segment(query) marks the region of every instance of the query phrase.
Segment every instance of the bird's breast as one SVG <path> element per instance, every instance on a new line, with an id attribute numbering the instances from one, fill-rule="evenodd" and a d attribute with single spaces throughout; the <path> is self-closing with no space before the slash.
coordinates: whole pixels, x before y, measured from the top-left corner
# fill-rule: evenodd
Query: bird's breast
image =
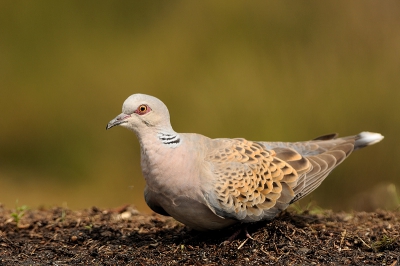
<path id="1" fill-rule="evenodd" d="M 166 193 L 170 194 L 173 197 L 184 195 L 191 192 L 198 184 L 199 169 L 198 168 L 185 152 L 184 148 L 178 147 L 176 148 L 163 147 L 156 149 L 148 149 L 142 152 L 141 162 L 142 172 L 148 186 L 153 191 L 165 194 Z"/>

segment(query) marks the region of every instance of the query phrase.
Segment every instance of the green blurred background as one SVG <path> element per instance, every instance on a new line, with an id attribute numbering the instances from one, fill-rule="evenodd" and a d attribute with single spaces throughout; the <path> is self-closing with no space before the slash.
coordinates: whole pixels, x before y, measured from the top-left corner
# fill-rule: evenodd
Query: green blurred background
<path id="1" fill-rule="evenodd" d="M 174 129 L 179 132 L 196 132 L 212 137 L 242 137 L 252 140 L 285 141 L 307 140 L 326 133 L 337 132 L 342 136 L 367 131 L 379 132 L 386 136 L 383 142 L 355 153 L 337 169 L 330 176 L 314 193 L 304 199 L 302 205 L 314 200 L 321 207 L 337 210 L 363 209 L 368 210 L 376 207 L 397 208 L 398 198 L 395 190 L 400 184 L 398 171 L 400 156 L 398 140 L 400 131 L 400 1 L 229 1 L 121 1 L 0 1 L 0 109 L 1 119 L 0 142 L 0 202 L 11 208 L 18 202 L 32 207 L 62 205 L 75 209 L 91 207 L 114 207 L 129 203 L 136 205 L 141 211 L 148 211 L 143 198 L 144 181 L 140 169 L 139 146 L 134 134 L 120 127 L 106 132 L 105 125 L 120 112 L 123 101 L 131 94 L 140 92 L 153 95 L 163 100 L 169 108 Z"/>

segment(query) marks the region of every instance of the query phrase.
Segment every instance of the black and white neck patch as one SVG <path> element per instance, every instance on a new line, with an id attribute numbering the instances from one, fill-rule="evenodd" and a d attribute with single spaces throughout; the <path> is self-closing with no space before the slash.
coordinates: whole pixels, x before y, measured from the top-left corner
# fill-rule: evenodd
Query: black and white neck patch
<path id="1" fill-rule="evenodd" d="M 175 147 L 179 146 L 181 142 L 181 140 L 178 134 L 176 133 L 170 134 L 172 133 L 158 133 L 158 137 L 162 142 L 164 144 L 174 148 Z"/>

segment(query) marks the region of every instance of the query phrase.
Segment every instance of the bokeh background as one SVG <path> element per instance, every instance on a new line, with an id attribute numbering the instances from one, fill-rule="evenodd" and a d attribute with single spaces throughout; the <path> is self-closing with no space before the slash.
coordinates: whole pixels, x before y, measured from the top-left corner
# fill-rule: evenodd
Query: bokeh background
<path id="1" fill-rule="evenodd" d="M 106 124 L 120 112 L 123 101 L 131 94 L 140 92 L 153 95 L 164 101 L 169 108 L 174 129 L 179 132 L 196 132 L 212 137 L 244 137 L 251 140 L 286 141 L 308 140 L 323 134 L 339 132 L 341 136 L 367 131 L 379 132 L 386 136 L 383 142 L 355 153 L 329 176 L 320 188 L 304 199 L 302 205 L 313 201 L 320 207 L 338 210 L 385 208 L 393 209 L 399 205 L 396 189 L 400 184 L 399 168 L 400 158 L 400 1 L 213 1 L 38 1 L 0 1 L 0 202 L 11 208 L 17 203 L 32 207 L 61 205 L 76 209 L 94 206 L 110 208 L 129 203 L 136 205 L 142 211 L 148 211 L 143 198 L 144 181 L 140 170 L 139 145 L 134 134 L 120 127 L 105 131 Z"/>

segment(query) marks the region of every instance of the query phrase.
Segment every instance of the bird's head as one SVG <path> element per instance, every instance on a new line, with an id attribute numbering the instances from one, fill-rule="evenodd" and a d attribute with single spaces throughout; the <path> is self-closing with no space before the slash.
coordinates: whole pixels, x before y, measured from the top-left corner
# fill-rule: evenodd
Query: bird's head
<path id="1" fill-rule="evenodd" d="M 144 130 L 152 128 L 157 130 L 166 131 L 172 130 L 170 123 L 170 118 L 168 110 L 164 103 L 155 97 L 149 95 L 141 94 L 133 94 L 127 98 L 123 104 L 122 113 L 117 116 L 107 124 L 106 129 L 109 129 L 115 126 L 119 125 L 123 127 L 127 128 L 139 134 Z"/>

